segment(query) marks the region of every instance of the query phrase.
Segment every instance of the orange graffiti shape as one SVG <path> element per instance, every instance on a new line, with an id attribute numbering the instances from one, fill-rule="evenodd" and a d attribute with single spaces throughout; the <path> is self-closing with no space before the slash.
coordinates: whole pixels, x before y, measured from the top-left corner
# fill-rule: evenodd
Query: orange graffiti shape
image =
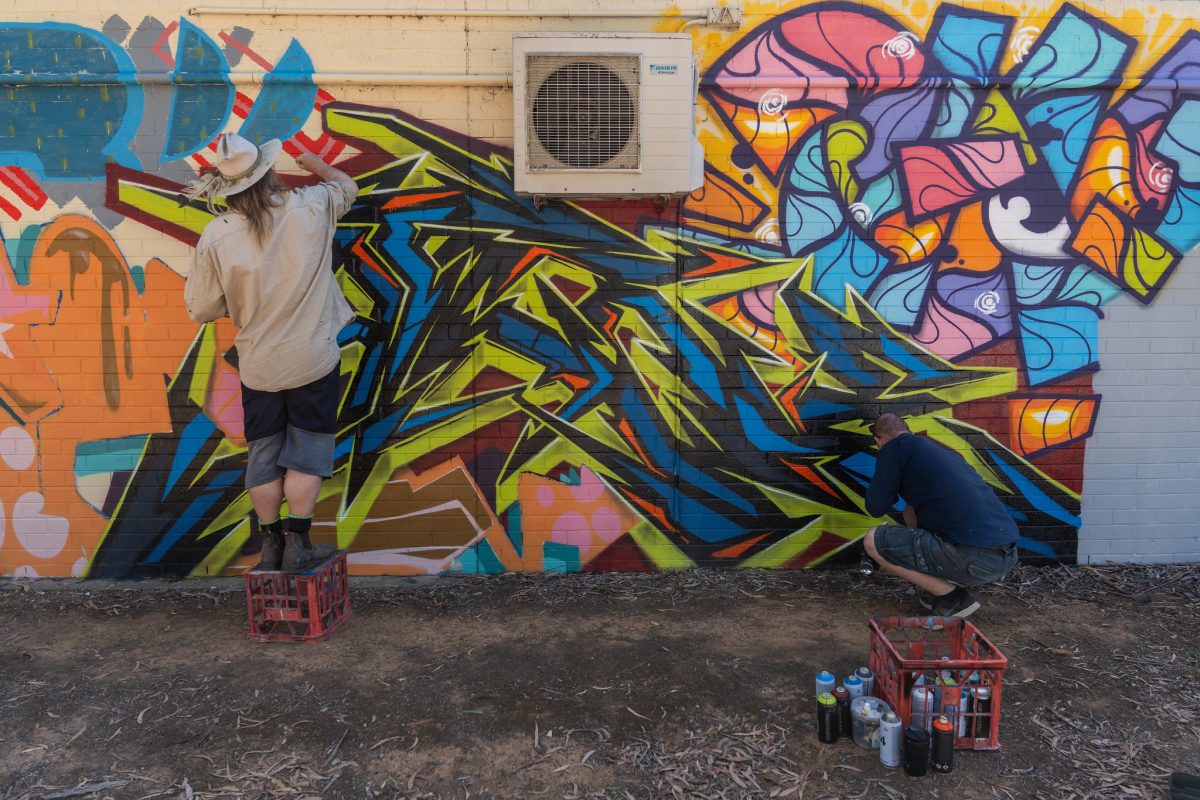
<path id="1" fill-rule="evenodd" d="M 160 261 L 153 260 L 146 266 L 144 290 L 140 294 L 128 264 L 107 229 L 89 217 L 71 214 L 58 217 L 41 229 L 31 252 L 26 297 L 50 296 L 58 301 L 49 321 L 13 327 L 24 331 L 18 358 L 0 360 L 30 390 L 45 394 L 42 408 L 57 404 L 58 412 L 42 416 L 37 427 L 35 470 L 18 470 L 13 480 L 2 481 L 0 493 L 13 525 L 27 532 L 18 542 L 9 541 L 0 556 L 0 572 L 28 571 L 36 574 L 76 575 L 102 536 L 105 520 L 80 494 L 75 471 L 75 451 L 79 443 L 171 431 L 165 379 L 176 372 L 198 329 L 187 319 L 182 298 L 183 281 Z M 51 390 L 62 399 L 51 402 Z"/>
<path id="2" fill-rule="evenodd" d="M 950 214 L 945 214 L 913 223 L 909 222 L 903 211 L 898 211 L 881 219 L 875 228 L 873 234 L 877 243 L 893 255 L 895 264 L 903 266 L 918 263 L 930 257 L 941 245 L 949 228 Z"/>
<path id="3" fill-rule="evenodd" d="M 1095 197 L 1102 197 L 1130 216 L 1136 216 L 1142 205 L 1134 191 L 1132 171 L 1132 145 L 1131 138 L 1121 122 L 1114 117 L 1108 117 L 1101 122 L 1086 152 L 1080 168 L 1080 177 L 1070 198 L 1070 211 L 1076 220 L 1083 218 Z"/>
<path id="4" fill-rule="evenodd" d="M 939 270 L 966 270 L 974 272 L 989 272 L 996 269 L 1002 264 L 1003 255 L 993 242 L 985 225 L 983 215 L 983 203 L 975 203 L 959 209 L 946 240 L 957 257 L 952 260 L 939 264 Z"/>
<path id="5" fill-rule="evenodd" d="M 543 546 L 547 541 L 578 548 L 581 567 L 593 560 L 615 541 L 630 530 L 636 522 L 635 516 L 594 472 L 586 467 L 579 469 L 579 483 L 573 485 L 531 474 L 524 474 L 519 478 L 518 494 L 522 511 L 523 562 L 526 570 L 542 570 Z"/>
<path id="6" fill-rule="evenodd" d="M 1093 428 L 1099 403 L 1097 397 L 1037 397 L 1010 399 L 1009 404 L 1013 445 L 1016 451 L 1026 456 L 1089 436 Z"/>

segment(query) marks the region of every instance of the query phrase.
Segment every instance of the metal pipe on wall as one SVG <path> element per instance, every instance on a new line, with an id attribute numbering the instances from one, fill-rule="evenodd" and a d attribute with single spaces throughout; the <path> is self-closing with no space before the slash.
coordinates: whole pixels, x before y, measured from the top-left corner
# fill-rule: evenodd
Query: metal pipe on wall
<path id="1" fill-rule="evenodd" d="M 268 76 L 272 83 L 287 84 L 412 86 L 485 86 L 504 87 L 511 86 L 512 76 L 507 73 L 478 73 L 462 74 L 387 72 L 316 72 L 309 74 L 283 74 L 261 71 L 211 74 L 153 72 L 123 75 L 78 73 L 74 74 L 42 73 L 0 73 L 0 86 L 187 85 L 262 85 Z"/>
<path id="2" fill-rule="evenodd" d="M 281 73 L 258 71 L 246 71 L 222 74 L 149 72 L 135 74 L 59 73 L 0 73 L 0 86 L 177 85 L 261 85 L 268 76 L 272 83 L 289 84 L 411 86 L 512 87 L 512 73 L 343 72 Z M 717 79 L 712 76 L 700 79 L 700 88 L 718 87 L 726 89 L 797 89 L 802 91 L 829 89 L 844 90 L 854 88 L 849 80 L 838 78 L 808 78 L 793 76 L 759 76 Z M 1200 91 L 1200 81 L 1175 79 L 1107 79 L 1099 81 L 1084 78 L 1046 81 L 1056 89 L 1143 89 L 1175 92 Z M 989 80 L 987 88 L 1004 88 L 1014 85 L 1014 78 L 1009 76 Z M 890 85 L 883 81 L 879 86 L 886 88 Z"/>
<path id="3" fill-rule="evenodd" d="M 345 16 L 434 17 L 527 18 L 545 17 L 580 18 L 634 18 L 690 20 L 708 20 L 708 11 L 670 14 L 661 10 L 639 9 L 586 9 L 571 11 L 555 9 L 399 9 L 336 7 L 318 7 L 298 9 L 270 7 L 197 6 L 188 9 L 188 15 L 196 16 L 225 14 L 229 15 L 280 16 Z"/>

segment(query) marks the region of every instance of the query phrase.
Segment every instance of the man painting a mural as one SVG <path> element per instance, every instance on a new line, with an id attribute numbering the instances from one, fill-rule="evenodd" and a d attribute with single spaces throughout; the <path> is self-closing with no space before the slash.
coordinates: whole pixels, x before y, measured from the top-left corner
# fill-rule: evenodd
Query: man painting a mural
<path id="1" fill-rule="evenodd" d="M 871 430 L 880 451 L 875 472 L 865 498 L 868 512 L 879 517 L 889 512 L 900 497 L 906 504 L 902 512 L 905 525 L 881 525 L 869 530 L 864 539 L 865 550 L 883 569 L 925 590 L 920 603 L 937 616 L 967 617 L 981 607 L 977 599 L 963 587 L 998 581 L 1017 564 L 1017 526 L 988 484 L 957 453 L 931 439 L 912 434 L 905 420 L 889 412 L 878 417 Z"/>
<path id="2" fill-rule="evenodd" d="M 340 353 L 336 335 L 354 316 L 332 272 L 332 240 L 337 219 L 350 208 L 358 189 L 352 178 L 307 152 L 297 156 L 296 165 L 322 179 L 323 183 L 288 192 L 273 169 L 282 146 L 278 139 L 259 146 L 236 134 L 225 134 L 217 145 L 219 160 L 210 174 L 191 189 L 192 197 L 224 198 L 228 211 L 209 222 L 200 239 L 184 289 L 188 315 L 198 323 L 228 315 L 239 330 L 236 340 L 248 452 L 245 483 L 264 534 L 260 568 L 299 571 L 331 556 L 329 545 L 314 546 L 308 535 L 322 482 L 332 476 L 339 395 Z M 285 525 L 279 516 L 285 498 L 289 515 Z"/>

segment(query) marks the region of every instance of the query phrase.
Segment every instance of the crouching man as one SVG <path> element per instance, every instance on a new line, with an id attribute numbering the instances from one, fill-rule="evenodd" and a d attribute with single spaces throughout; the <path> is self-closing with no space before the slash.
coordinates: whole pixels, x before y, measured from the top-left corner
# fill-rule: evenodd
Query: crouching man
<path id="1" fill-rule="evenodd" d="M 988 484 L 958 454 L 928 438 L 913 435 L 904 420 L 891 413 L 880 416 L 871 429 L 879 451 L 875 473 L 866 495 L 866 510 L 873 516 L 885 516 L 900 497 L 907 505 L 902 512 L 906 525 L 880 525 L 868 531 L 863 542 L 867 553 L 886 571 L 898 576 L 922 589 L 921 604 L 935 615 L 966 617 L 980 608 L 979 602 L 964 587 L 998 581 L 1017 563 L 1017 527 Z"/>

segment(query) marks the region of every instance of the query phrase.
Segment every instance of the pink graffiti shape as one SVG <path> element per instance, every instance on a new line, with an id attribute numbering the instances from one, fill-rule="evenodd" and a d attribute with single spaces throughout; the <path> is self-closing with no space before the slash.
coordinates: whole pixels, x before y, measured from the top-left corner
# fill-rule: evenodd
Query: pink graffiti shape
<path id="1" fill-rule="evenodd" d="M 603 540 L 606 544 L 616 540 L 622 534 L 620 517 L 611 509 L 607 507 L 600 507 L 591 516 L 591 525 L 596 536 Z"/>
<path id="2" fill-rule="evenodd" d="M 993 333 L 984 325 L 966 316 L 949 309 L 935 297 L 931 299 L 920 327 L 913 336 L 914 340 L 942 358 L 951 359 L 973 351 L 989 343 L 994 337 Z"/>
<path id="3" fill-rule="evenodd" d="M 556 542 L 583 548 L 590 546 L 592 542 L 592 535 L 591 528 L 586 519 L 580 514 L 576 512 L 566 512 L 556 519 L 552 528 L 551 539 Z"/>
<path id="4" fill-rule="evenodd" d="M 774 329 L 776 325 L 774 309 L 775 296 L 779 283 L 747 289 L 740 296 L 741 304 L 746 315 L 758 325 Z"/>
<path id="5" fill-rule="evenodd" d="M 1139 129 L 1134 140 L 1133 168 L 1135 189 L 1140 199 L 1161 211 L 1166 207 L 1175 178 L 1173 171 L 1155 156 L 1150 146 L 1161 128 L 1164 120 L 1159 119 L 1145 125 Z"/>
<path id="6" fill-rule="evenodd" d="M 239 374 L 228 365 L 220 364 L 214 375 L 209 393 L 205 402 L 205 411 L 218 427 L 228 438 L 240 440 L 245 438 L 243 410 L 241 402 L 241 387 Z"/>
<path id="7" fill-rule="evenodd" d="M 835 74 L 844 74 L 850 77 L 856 87 L 873 91 L 883 91 L 911 86 L 919 79 L 924 67 L 924 58 L 915 39 L 901 28 L 886 24 L 877 18 L 851 11 L 837 10 L 820 10 L 786 18 L 781 26 L 781 37 L 788 47 Z"/>
<path id="8" fill-rule="evenodd" d="M 947 144 L 907 146 L 900 149 L 901 160 L 910 218 L 927 216 L 971 201 L 1019 178 L 1024 174 L 1024 165 L 1015 139 L 990 139 Z"/>
<path id="9" fill-rule="evenodd" d="M 588 503 L 594 503 L 604 495 L 605 486 L 595 473 L 583 466 L 580 470 L 580 484 L 572 488 L 572 496 L 581 502 Z"/>
<path id="10" fill-rule="evenodd" d="M 835 76 L 801 57 L 780 41 L 778 31 L 771 30 L 746 44 L 727 60 L 716 78 L 716 83 L 727 93 L 749 105 L 757 105 L 764 89 L 779 88 L 787 95 L 786 108 L 810 100 L 821 101 L 845 109 L 848 104 L 846 89 L 831 85 L 837 82 Z"/>

